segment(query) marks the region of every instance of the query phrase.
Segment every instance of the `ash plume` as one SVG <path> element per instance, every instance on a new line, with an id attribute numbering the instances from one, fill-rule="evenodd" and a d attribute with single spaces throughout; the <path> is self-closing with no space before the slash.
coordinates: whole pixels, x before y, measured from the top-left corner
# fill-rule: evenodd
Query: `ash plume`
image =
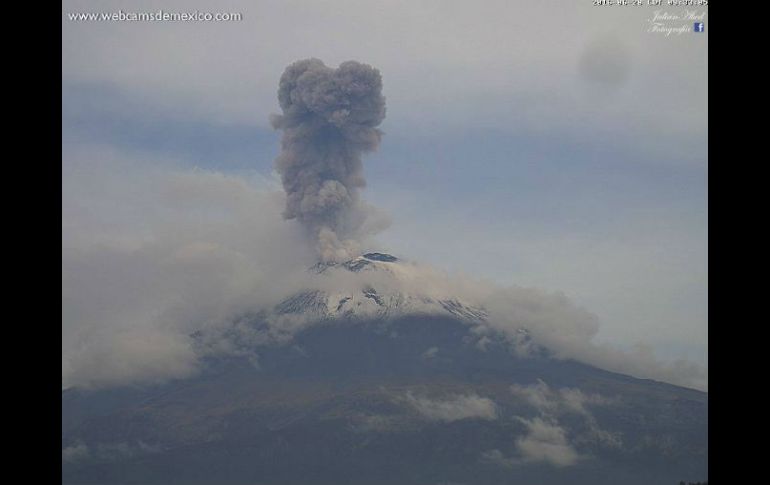
<path id="1" fill-rule="evenodd" d="M 280 173 L 286 196 L 285 219 L 297 219 L 305 228 L 316 245 L 321 261 L 340 261 L 356 256 L 360 249 L 360 238 L 373 229 L 367 221 L 371 208 L 360 200 L 359 191 L 366 183 L 363 173 L 362 154 L 376 149 L 380 142 L 382 133 L 377 127 L 385 118 L 385 99 L 382 94 L 382 82 L 380 72 L 371 66 L 353 61 L 344 62 L 336 69 L 328 67 L 319 59 L 307 59 L 295 62 L 287 67 L 280 80 L 278 98 L 283 114 L 271 116 L 272 126 L 283 131 L 281 152 L 275 161 L 276 170 Z"/>

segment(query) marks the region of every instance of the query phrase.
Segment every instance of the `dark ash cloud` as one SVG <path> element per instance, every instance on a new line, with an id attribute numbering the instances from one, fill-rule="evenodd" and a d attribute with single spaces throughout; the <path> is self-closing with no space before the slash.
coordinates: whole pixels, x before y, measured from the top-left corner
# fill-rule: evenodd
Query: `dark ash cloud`
<path id="1" fill-rule="evenodd" d="M 271 116 L 272 126 L 283 131 L 282 150 L 275 162 L 276 169 L 280 173 L 286 196 L 285 218 L 300 221 L 316 244 L 321 261 L 342 261 L 357 255 L 361 235 L 371 229 L 366 223 L 369 208 L 360 201 L 359 191 L 366 183 L 363 173 L 362 154 L 377 149 L 383 133 L 376 127 L 385 119 L 385 99 L 382 94 L 382 80 L 379 71 L 368 65 L 352 61 L 344 62 L 336 69 L 328 67 L 319 59 L 306 59 L 294 63 L 287 67 L 280 80 L 278 98 L 283 114 Z"/>

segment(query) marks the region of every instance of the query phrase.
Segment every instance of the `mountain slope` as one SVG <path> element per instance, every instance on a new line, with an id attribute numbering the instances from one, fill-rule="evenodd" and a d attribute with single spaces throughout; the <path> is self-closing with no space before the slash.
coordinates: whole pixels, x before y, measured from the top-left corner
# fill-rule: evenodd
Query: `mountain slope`
<path id="1" fill-rule="evenodd" d="M 230 338 L 238 352 L 206 354 L 203 370 L 197 377 L 154 386 L 103 390 L 65 390 L 62 395 L 63 483 L 224 484 L 502 484 L 509 483 L 567 484 L 648 484 L 706 480 L 708 396 L 703 392 L 609 372 L 572 360 L 556 359 L 548 349 L 533 343 L 525 327 L 516 333 L 517 345 L 507 336 L 478 332 L 478 323 L 489 317 L 484 309 L 457 298 L 395 291 L 385 280 L 360 289 L 318 288 L 289 297 L 267 311 L 244 316 L 223 331 L 194 335 L 205 351 L 215 339 Z M 403 278 L 409 269 L 387 254 L 371 253 L 346 263 L 313 268 L 319 276 L 336 272 L 384 274 Z M 299 322 L 289 336 L 275 334 L 276 322 L 286 318 Z"/>

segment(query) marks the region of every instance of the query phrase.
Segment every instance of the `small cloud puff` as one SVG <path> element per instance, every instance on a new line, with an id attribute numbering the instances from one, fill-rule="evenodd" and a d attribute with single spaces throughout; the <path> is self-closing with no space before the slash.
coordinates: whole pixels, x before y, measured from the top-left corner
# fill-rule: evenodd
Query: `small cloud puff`
<path id="1" fill-rule="evenodd" d="M 433 421 L 451 422 L 466 419 L 474 419 L 495 420 L 498 416 L 497 406 L 491 399 L 482 397 L 475 394 L 461 395 L 444 400 L 432 399 L 425 397 L 416 397 L 409 391 L 403 400 L 424 418 Z"/>

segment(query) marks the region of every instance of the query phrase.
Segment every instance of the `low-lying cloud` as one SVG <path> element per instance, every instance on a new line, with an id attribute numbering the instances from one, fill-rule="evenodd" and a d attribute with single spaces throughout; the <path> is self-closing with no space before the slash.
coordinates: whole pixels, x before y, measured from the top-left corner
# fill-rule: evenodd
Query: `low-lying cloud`
<path id="1" fill-rule="evenodd" d="M 582 457 L 568 441 L 565 429 L 557 424 L 538 417 L 530 420 L 521 418 L 518 419 L 526 428 L 526 434 L 516 440 L 515 445 L 517 454 L 513 456 L 506 456 L 502 451 L 495 449 L 484 452 L 481 457 L 483 461 L 505 467 L 521 466 L 533 463 L 544 463 L 559 467 L 575 465 Z"/>
<path id="2" fill-rule="evenodd" d="M 555 423 L 546 421 L 540 418 L 535 418 L 531 420 L 521 419 L 522 423 L 527 427 L 527 434 L 516 441 L 517 448 L 522 455 L 524 461 L 543 461 L 556 466 L 566 466 L 575 464 L 580 456 L 567 441 L 565 429 Z"/>
<path id="3" fill-rule="evenodd" d="M 97 387 L 152 382 L 192 375 L 199 365 L 190 335 L 253 308 L 272 304 L 292 289 L 291 278 L 310 264 L 313 259 L 297 227 L 285 223 L 280 215 L 283 200 L 280 190 L 262 178 L 253 179 L 200 170 L 177 170 L 164 161 L 153 160 L 154 165 L 99 148 L 72 154 L 63 169 L 63 243 L 62 372 L 63 386 Z"/>
<path id="4" fill-rule="evenodd" d="M 541 379 L 535 383 L 527 386 L 515 384 L 510 387 L 511 393 L 519 400 L 536 412 L 534 417 L 515 416 L 515 419 L 525 426 L 525 434 L 516 439 L 514 444 L 515 455 L 507 456 L 497 448 L 482 453 L 482 460 L 501 466 L 509 467 L 531 463 L 545 463 L 559 467 L 571 466 L 587 456 L 580 453 L 577 447 L 587 444 L 618 449 L 623 444 L 619 434 L 602 429 L 591 412 L 589 407 L 612 405 L 615 400 L 596 394 L 587 394 L 575 388 L 552 388 Z M 578 429 L 567 427 L 561 420 L 569 415 L 578 416 L 583 423 Z"/>
<path id="5" fill-rule="evenodd" d="M 520 399 L 536 411 L 539 417 L 551 423 L 558 423 L 563 416 L 573 415 L 579 417 L 582 421 L 582 428 L 579 434 L 573 438 L 575 443 L 585 443 L 612 448 L 618 448 L 622 446 L 622 439 L 619 433 L 610 432 L 600 427 L 591 410 L 594 406 L 611 406 L 617 402 L 617 398 L 603 396 L 598 394 L 585 393 L 579 389 L 566 387 L 555 389 L 539 379 L 535 384 L 524 386 L 516 384 L 512 385 L 510 389 L 513 395 Z"/>
<path id="6" fill-rule="evenodd" d="M 517 384 L 512 385 L 510 389 L 513 395 L 521 399 L 541 413 L 554 416 L 569 413 L 573 413 L 585 416 L 591 416 L 587 405 L 608 405 L 612 403 L 612 399 L 596 394 L 587 394 L 577 388 L 566 388 L 554 389 L 542 380 L 538 380 L 535 384 L 525 386 Z"/>
<path id="7" fill-rule="evenodd" d="M 258 366 L 259 356 L 255 348 L 235 348 L 225 339 L 194 340 L 191 335 L 202 330 L 209 336 L 223 335 L 243 315 L 271 308 L 288 296 L 312 289 L 345 292 L 371 285 L 386 291 L 427 296 L 438 299 L 457 297 L 485 310 L 488 318 L 475 324 L 479 352 L 485 348 L 485 335 L 505 335 L 513 346 L 525 353 L 520 329 L 526 329 L 533 342 L 548 348 L 556 358 L 572 358 L 610 370 L 696 387 L 705 387 L 705 371 L 685 362 L 670 364 L 658 362 L 648 350 L 631 353 L 593 343 L 600 324 L 596 317 L 561 294 L 520 287 L 504 288 L 466 276 L 404 261 L 397 273 L 329 271 L 316 279 L 307 270 L 318 261 L 316 249 L 299 223 L 281 217 L 287 200 L 278 180 L 254 174 L 225 174 L 217 171 L 180 168 L 174 161 L 148 159 L 97 146 L 66 147 L 63 167 L 62 324 L 62 387 L 104 387 L 151 383 L 190 376 L 199 371 L 202 354 L 215 353 L 246 355 Z M 313 321 L 288 316 L 269 322 L 270 339 L 253 343 L 285 343 Z M 376 240 L 361 239 L 362 246 L 377 250 Z M 485 401 L 472 401 L 483 409 Z"/>
<path id="8" fill-rule="evenodd" d="M 138 440 L 134 442 L 125 442 L 97 443 L 90 446 L 82 442 L 78 442 L 62 448 L 62 463 L 75 463 L 85 461 L 119 461 L 141 455 L 161 452 L 162 448 L 158 445 L 152 445 Z"/>
<path id="9" fill-rule="evenodd" d="M 416 397 L 410 391 L 404 398 L 404 402 L 425 418 L 432 421 L 451 422 L 466 419 L 496 420 L 498 416 L 497 404 L 490 399 L 474 394 L 459 395 L 442 399 L 433 399 L 426 397 Z"/>

